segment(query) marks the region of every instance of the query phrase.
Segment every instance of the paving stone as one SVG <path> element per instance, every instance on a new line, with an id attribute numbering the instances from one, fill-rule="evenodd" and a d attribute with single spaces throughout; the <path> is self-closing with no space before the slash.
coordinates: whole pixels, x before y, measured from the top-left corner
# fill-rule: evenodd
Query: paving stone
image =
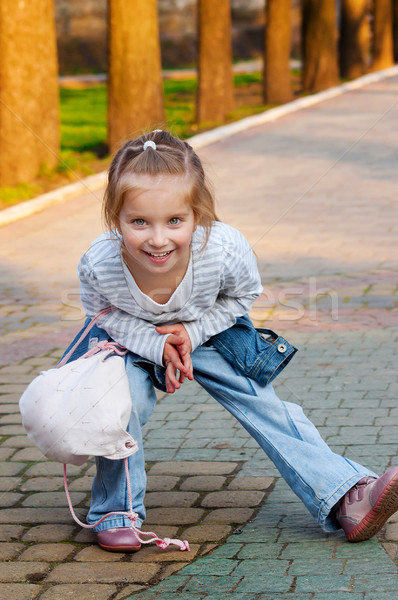
<path id="1" fill-rule="evenodd" d="M 43 461 L 47 461 L 47 459 L 39 449 L 35 447 L 31 447 L 25 448 L 16 452 L 11 458 L 12 461 L 23 461 L 30 462 Z"/>
<path id="2" fill-rule="evenodd" d="M 169 491 L 176 487 L 179 481 L 179 477 L 166 476 L 154 475 L 149 475 L 147 478 L 147 484 L 146 488 L 147 492 L 159 491 Z M 182 490 L 188 489 L 180 487 L 181 491 Z"/>
<path id="3" fill-rule="evenodd" d="M 120 552 L 109 552 L 103 549 L 96 544 L 95 545 L 84 548 L 77 553 L 74 557 L 74 560 L 80 562 L 114 562 L 122 560 L 126 555 L 126 553 Z"/>
<path id="4" fill-rule="evenodd" d="M 0 560 L 3 561 L 7 560 L 11 560 L 25 548 L 24 544 L 16 543 L 4 542 L 0 542 Z"/>
<path id="5" fill-rule="evenodd" d="M 344 591 L 349 592 L 351 589 L 351 576 L 324 573 L 319 575 L 307 575 L 298 577 L 296 584 L 296 593 L 308 592 L 316 590 L 319 592 L 340 592 Z M 357 584 L 355 579 L 355 588 L 357 592 Z"/>
<path id="6" fill-rule="evenodd" d="M 28 476 L 63 476 L 63 468 L 61 463 L 55 462 L 48 462 L 40 462 L 33 465 L 26 470 L 25 475 Z M 84 466 L 67 465 L 67 472 L 69 477 L 78 475 L 84 470 Z"/>
<path id="7" fill-rule="evenodd" d="M 23 463 L 19 463 L 3 462 L 4 463 L 0 463 L 0 476 L 8 476 L 19 475 L 26 467 L 27 466 Z"/>
<path id="8" fill-rule="evenodd" d="M 22 505 L 28 507 L 64 507 L 67 503 L 66 496 L 64 492 L 41 492 L 29 495 L 23 502 Z M 75 506 L 82 502 L 86 497 L 86 493 L 74 492 L 70 494 L 73 506 Z"/>
<path id="9" fill-rule="evenodd" d="M 0 477 L 0 491 L 15 491 L 18 487 L 22 479 L 18 477 Z"/>
<path id="10" fill-rule="evenodd" d="M 192 492 L 183 492 L 178 491 L 174 492 L 150 492 L 145 495 L 145 504 L 148 508 L 153 507 L 186 507 L 193 506 L 199 497 L 199 494 Z"/>
<path id="11" fill-rule="evenodd" d="M 90 476 L 85 476 L 75 480 L 70 483 L 69 488 L 70 491 L 80 491 L 91 492 L 92 485 L 93 481 L 94 478 Z"/>
<path id="12" fill-rule="evenodd" d="M 264 493 L 260 491 L 221 491 L 219 492 L 213 492 L 206 495 L 203 499 L 201 503 L 202 506 L 208 508 L 218 507 L 222 508 L 235 507 L 245 507 L 258 506 L 264 497 Z"/>
<path id="13" fill-rule="evenodd" d="M 128 600 L 126 599 L 130 597 L 130 595 L 135 594 L 141 590 L 146 588 L 142 587 L 144 586 L 136 585 L 129 585 L 124 588 L 120 593 L 115 596 L 112 600 Z M 93 600 L 98 600 L 95 598 L 93 598 Z M 102 599 L 97 599 L 100 600 Z"/>
<path id="14" fill-rule="evenodd" d="M 208 524 L 198 525 L 194 527 L 190 527 L 184 531 L 184 537 L 190 542 L 196 542 L 219 541 L 226 537 L 231 531 L 231 527 L 225 524 L 215 523 Z"/>
<path id="15" fill-rule="evenodd" d="M 19 540 L 25 530 L 24 526 L 18 525 L 4 524 L 0 524 L 0 541 L 11 542 L 9 541 Z"/>
<path id="16" fill-rule="evenodd" d="M 64 560 L 69 557 L 76 547 L 71 544 L 59 543 L 40 543 L 27 548 L 21 555 L 18 560 L 23 561 L 34 561 L 57 562 Z"/>
<path id="17" fill-rule="evenodd" d="M 254 510 L 247 508 L 222 508 L 213 510 L 203 519 L 205 523 L 209 522 L 224 523 L 234 523 L 238 524 L 247 522 L 253 514 Z"/>
<path id="18" fill-rule="evenodd" d="M 40 597 L 44 600 L 67 600 L 107 600 L 113 596 L 117 590 L 116 585 L 104 584 L 60 584 L 52 586 Z"/>
<path id="19" fill-rule="evenodd" d="M 35 583 L 44 578 L 49 569 L 49 565 L 44 562 L 22 562 L 14 561 L 12 562 L 6 562 L 1 565 L 1 569 L 0 580 L 3 582 L 22 582 L 31 583 L 34 581 Z"/>
<path id="20" fill-rule="evenodd" d="M 3 598 L 5 600 L 34 600 L 37 596 L 37 595 L 41 590 L 41 586 L 30 584 L 14 584 L 0 583 L 0 598 Z"/>
<path id="21" fill-rule="evenodd" d="M 47 578 L 47 582 L 66 583 L 116 583 L 120 582 L 133 583 L 146 583 L 156 575 L 160 567 L 152 563 L 137 563 L 101 562 L 97 564 L 90 562 L 84 563 L 75 562 L 57 565 Z"/>
<path id="22" fill-rule="evenodd" d="M 166 461 L 155 464 L 149 471 L 149 475 L 173 475 L 177 476 L 190 475 L 227 475 L 233 472 L 236 468 L 238 464 L 231 462 L 220 462 L 210 461 L 212 462 L 197 461 L 193 462 L 189 461 Z"/>
<path id="23" fill-rule="evenodd" d="M 63 488 L 63 478 L 59 477 L 50 476 L 46 477 L 32 477 L 24 481 L 20 487 L 20 492 L 41 491 L 46 491 L 46 492 L 59 490 Z"/>
<path id="24" fill-rule="evenodd" d="M 0 461 L 4 461 L 8 459 L 14 452 L 14 449 L 10 448 L 0 447 Z M 1 475 L 1 470 L 0 473 Z"/>
<path id="25" fill-rule="evenodd" d="M 394 522 L 392 523 L 388 523 L 384 531 L 384 538 L 385 540 L 398 542 L 398 522 Z"/>
<path id="26" fill-rule="evenodd" d="M 3 447 L 20 448 L 25 448 L 32 447 L 35 445 L 29 439 L 26 435 L 13 435 L 7 439 L 2 443 Z"/>
<path id="27" fill-rule="evenodd" d="M 145 525 L 159 524 L 184 525 L 195 523 L 200 520 L 204 512 L 202 509 L 196 508 L 188 508 L 182 507 L 180 508 L 153 508 L 148 510 Z"/>
<path id="28" fill-rule="evenodd" d="M 227 477 L 219 476 L 195 476 L 193 477 L 188 477 L 180 486 L 180 490 L 193 491 L 209 491 L 218 490 L 223 487 Z"/>
<path id="29" fill-rule="evenodd" d="M 164 550 L 159 549 L 156 545 L 151 545 L 143 547 L 140 551 L 131 555 L 131 562 L 148 562 L 157 563 L 162 562 L 166 563 L 171 562 L 182 562 L 185 564 L 193 560 L 197 557 L 200 547 L 198 544 L 190 543 L 195 540 L 189 539 L 190 551 L 181 551 L 176 545 L 171 545 Z M 184 532 L 180 539 L 188 539 Z"/>
<path id="30" fill-rule="evenodd" d="M 22 508 L 10 508 L 0 511 L 0 523 L 27 523 L 31 524 L 42 523 L 70 523 L 72 518 L 68 509 L 54 508 L 31 508 L 26 507 Z"/>
<path id="31" fill-rule="evenodd" d="M 275 481 L 275 479 L 271 477 L 235 477 L 228 486 L 229 490 L 268 490 Z"/>
<path id="32" fill-rule="evenodd" d="M 74 526 L 62 524 L 45 524 L 31 527 L 22 537 L 22 541 L 27 542 L 41 542 L 45 543 L 54 542 L 63 542 L 70 539 L 74 530 Z"/>
<path id="33" fill-rule="evenodd" d="M 4 508 L 11 507 L 18 503 L 21 498 L 23 497 L 21 494 L 13 492 L 2 492 L 0 495 L 0 508 Z"/>

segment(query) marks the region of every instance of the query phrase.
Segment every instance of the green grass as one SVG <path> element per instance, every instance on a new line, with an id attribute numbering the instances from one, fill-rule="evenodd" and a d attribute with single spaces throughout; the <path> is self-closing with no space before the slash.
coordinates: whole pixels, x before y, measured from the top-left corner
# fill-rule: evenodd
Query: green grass
<path id="1" fill-rule="evenodd" d="M 65 89 L 61 88 L 60 93 L 61 140 L 61 149 L 64 150 L 83 152 L 92 150 L 95 151 L 103 146 L 106 141 L 107 130 L 106 123 L 106 108 L 107 102 L 106 91 L 106 87 L 104 86 L 93 87 L 85 89 Z"/>
<path id="2" fill-rule="evenodd" d="M 109 164 L 108 150 L 106 145 L 107 131 L 107 94 L 106 85 L 100 85 L 81 89 L 60 88 L 61 144 L 60 161 L 56 169 L 50 169 L 43 166 L 35 181 L 8 188 L 0 188 L 0 209 L 30 198 L 76 179 L 107 168 Z M 196 123 L 195 112 L 197 80 L 195 76 L 187 79 L 164 80 L 164 87 L 166 122 L 160 125 L 183 139 L 223 123 Z M 235 74 L 234 81 L 238 101 L 236 108 L 228 117 L 229 122 L 263 111 L 267 108 L 259 99 L 261 95 L 260 86 L 262 77 L 261 73 Z"/>
<path id="3" fill-rule="evenodd" d="M 61 89 L 61 149 L 80 152 L 93 151 L 102 156 L 106 139 L 106 133 L 107 104 L 106 85 L 84 89 Z M 164 84 L 166 125 L 175 135 L 184 138 L 193 135 L 198 128 L 195 122 L 195 99 L 197 84 L 196 77 L 178 80 L 165 80 Z M 251 84 L 261 82 L 262 77 L 260 73 L 239 74 L 234 77 L 235 88 L 242 88 Z M 266 108 L 262 105 L 258 107 L 247 106 L 239 108 L 231 114 L 232 119 L 248 114 L 258 112 Z"/>

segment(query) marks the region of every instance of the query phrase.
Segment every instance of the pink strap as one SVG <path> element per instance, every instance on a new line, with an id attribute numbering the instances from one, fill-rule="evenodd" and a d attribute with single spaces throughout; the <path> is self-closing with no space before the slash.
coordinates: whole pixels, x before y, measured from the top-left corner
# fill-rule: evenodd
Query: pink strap
<path id="1" fill-rule="evenodd" d="M 83 332 L 75 344 L 58 364 L 57 367 L 58 368 L 64 365 L 69 359 L 82 340 L 86 337 L 88 333 L 98 321 L 101 317 L 116 309 L 116 307 L 111 306 L 101 311 L 92 319 Z"/>
<path id="2" fill-rule="evenodd" d="M 125 471 L 127 483 L 129 507 L 129 512 L 117 511 L 108 513 L 95 523 L 90 525 L 84 523 L 79 520 L 74 511 L 68 487 L 67 478 L 66 464 L 64 464 L 64 480 L 65 490 L 70 511 L 74 520 L 83 528 L 91 529 L 97 526 L 106 519 L 115 515 L 121 515 L 127 517 L 131 522 L 130 528 L 132 529 L 142 544 L 147 544 L 152 542 L 156 542 L 157 546 L 162 549 L 166 549 L 171 544 L 177 545 L 181 551 L 190 551 L 189 543 L 185 540 L 183 541 L 177 539 L 163 538 L 165 539 L 159 538 L 154 532 L 143 532 L 135 526 L 138 515 L 133 511 L 132 504 L 132 498 L 131 485 L 128 466 L 128 458 L 124 458 Z M 143 539 L 143 536 L 150 536 L 150 539 Z"/>
<path id="3" fill-rule="evenodd" d="M 112 516 L 119 515 L 126 516 L 131 522 L 131 527 L 142 544 L 147 544 L 154 541 L 160 549 L 166 549 L 171 543 L 179 546 L 181 551 L 190 551 L 189 543 L 185 540 L 172 539 L 168 538 L 161 539 L 154 532 L 143 532 L 135 526 L 138 515 L 133 511 L 132 504 L 132 497 L 131 484 L 128 466 L 128 458 L 124 458 L 129 504 L 129 512 L 117 511 L 108 513 L 94 524 L 88 525 L 79 520 L 74 511 L 68 487 L 66 464 L 63 465 L 64 469 L 64 482 L 65 490 L 70 511 L 74 520 L 83 528 L 91 529 L 97 526 L 106 519 Z M 102 316 L 114 310 L 116 307 L 108 307 L 96 315 L 90 322 L 74 345 L 56 367 L 59 368 L 65 364 L 78 346 L 99 319 Z M 111 342 L 104 340 L 99 343 L 80 358 L 84 358 L 92 355 L 102 350 L 111 350 L 121 356 L 127 354 L 128 350 L 115 342 Z M 151 536 L 150 539 L 143 539 L 143 536 Z"/>

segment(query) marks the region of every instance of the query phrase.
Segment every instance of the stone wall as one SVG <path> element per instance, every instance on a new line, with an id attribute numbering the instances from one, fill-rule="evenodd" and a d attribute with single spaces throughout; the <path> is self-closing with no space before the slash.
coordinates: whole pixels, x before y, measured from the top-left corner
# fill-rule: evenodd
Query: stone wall
<path id="1" fill-rule="evenodd" d="M 107 0 L 55 0 L 56 21 L 60 70 L 61 74 L 92 72 L 105 72 L 107 67 Z M 158 0 L 162 56 L 163 67 L 193 65 L 196 59 L 196 0 Z M 259 56 L 262 51 L 264 27 L 265 0 L 231 0 L 233 30 L 232 30 L 234 57 L 238 59 L 245 59 Z M 297 54 L 298 40 L 298 22 L 297 17 L 299 0 L 293 0 L 294 10 L 294 34 L 293 53 Z"/>

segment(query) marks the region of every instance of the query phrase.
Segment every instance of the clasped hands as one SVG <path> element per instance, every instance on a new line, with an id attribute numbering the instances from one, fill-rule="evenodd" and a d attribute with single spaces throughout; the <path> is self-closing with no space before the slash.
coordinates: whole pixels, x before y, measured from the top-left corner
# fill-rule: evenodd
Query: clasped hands
<path id="1" fill-rule="evenodd" d="M 185 378 L 193 381 L 193 367 L 191 357 L 192 347 L 188 332 L 182 323 L 178 323 L 173 325 L 161 326 L 156 327 L 156 331 L 163 335 L 168 335 L 164 348 L 163 355 L 163 362 L 166 368 L 165 378 L 166 380 L 166 388 L 168 393 L 174 393 L 175 389 L 179 389 Z M 177 377 L 177 370 L 179 373 Z"/>

